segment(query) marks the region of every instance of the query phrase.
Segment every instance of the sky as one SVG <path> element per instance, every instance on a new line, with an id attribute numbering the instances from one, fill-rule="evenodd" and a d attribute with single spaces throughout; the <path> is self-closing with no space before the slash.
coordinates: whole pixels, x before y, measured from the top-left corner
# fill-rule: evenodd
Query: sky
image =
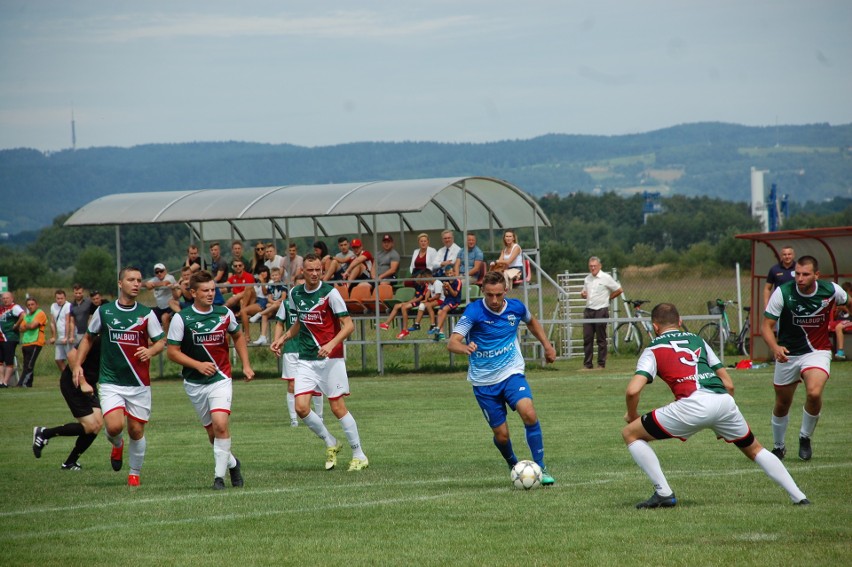
<path id="1" fill-rule="evenodd" d="M 593 1 L 411 0 L 232 1 L 0 0 L 0 149 L 27 147 L 49 152 L 71 147 L 71 120 L 74 116 L 77 148 L 203 141 L 236 141 L 321 146 L 363 141 L 482 142 L 530 138 L 550 133 L 613 135 L 646 132 L 685 123 L 717 121 L 764 127 L 779 124 L 852 124 L 852 3 L 847 0 L 597 0 Z"/>

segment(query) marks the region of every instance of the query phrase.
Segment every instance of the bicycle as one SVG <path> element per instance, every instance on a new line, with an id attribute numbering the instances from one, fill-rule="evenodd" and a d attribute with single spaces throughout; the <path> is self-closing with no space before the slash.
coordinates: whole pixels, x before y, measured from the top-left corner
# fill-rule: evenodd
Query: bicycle
<path id="1" fill-rule="evenodd" d="M 649 342 L 654 339 L 654 333 L 652 325 L 649 321 L 651 313 L 641 309 L 642 305 L 649 302 L 649 300 L 631 300 L 623 299 L 629 315 L 638 319 L 643 317 L 648 319 L 620 323 L 616 327 L 612 341 L 613 351 L 617 353 L 631 354 L 637 356 L 641 353 L 644 347 L 644 336 L 649 337 Z"/>
<path id="2" fill-rule="evenodd" d="M 733 344 L 738 352 L 746 356 L 750 356 L 750 307 L 742 308 L 746 313 L 746 319 L 742 329 L 734 336 L 726 309 L 727 305 L 735 305 L 736 301 L 716 299 L 715 302 L 707 301 L 708 313 L 712 315 L 721 315 L 721 324 L 715 321 L 706 324 L 699 330 L 698 335 L 713 348 L 720 344 L 720 332 L 722 345 Z"/>

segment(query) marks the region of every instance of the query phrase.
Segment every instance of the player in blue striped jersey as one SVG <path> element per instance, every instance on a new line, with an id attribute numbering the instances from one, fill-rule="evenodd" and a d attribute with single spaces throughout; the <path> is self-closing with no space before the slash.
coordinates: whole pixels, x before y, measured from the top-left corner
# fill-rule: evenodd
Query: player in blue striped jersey
<path id="1" fill-rule="evenodd" d="M 530 448 L 533 460 L 542 468 L 542 485 L 552 485 L 555 481 L 545 466 L 542 430 L 533 404 L 531 388 L 525 377 L 525 365 L 518 338 L 518 331 L 522 321 L 543 346 L 546 362 L 551 363 L 556 359 L 556 351 L 549 341 L 543 328 L 521 301 L 506 298 L 507 287 L 502 274 L 498 272 L 488 272 L 483 279 L 483 299 L 469 304 L 455 327 L 448 343 L 448 351 L 469 356 L 468 381 L 472 384 L 475 397 L 494 434 L 493 441 L 511 469 L 518 460 L 513 450 L 508 428 L 506 406 L 519 414 L 525 426 L 527 443 Z"/>

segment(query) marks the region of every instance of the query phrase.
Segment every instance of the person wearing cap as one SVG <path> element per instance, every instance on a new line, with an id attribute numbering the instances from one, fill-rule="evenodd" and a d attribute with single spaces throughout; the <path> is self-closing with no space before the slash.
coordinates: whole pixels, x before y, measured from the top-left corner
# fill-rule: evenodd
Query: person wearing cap
<path id="1" fill-rule="evenodd" d="M 374 261 L 372 253 L 368 250 L 363 249 L 362 241 L 356 238 L 351 241 L 352 248 L 355 258 L 351 261 L 342 275 L 343 279 L 351 282 L 357 280 L 369 280 L 372 276 Z"/>
<path id="2" fill-rule="evenodd" d="M 395 281 L 400 263 L 400 255 L 394 248 L 394 240 L 390 234 L 385 234 L 382 238 L 382 246 L 377 255 L 376 260 L 373 264 L 373 271 L 372 275 L 373 279 L 381 281 L 384 280 Z"/>
<path id="3" fill-rule="evenodd" d="M 340 236 L 338 239 L 339 254 L 333 257 L 326 272 L 323 276 L 323 281 L 338 280 L 344 280 L 343 274 L 347 270 L 349 263 L 355 258 L 355 254 L 350 248 L 350 243 L 347 237 Z"/>
<path id="4" fill-rule="evenodd" d="M 177 282 L 173 276 L 167 272 L 165 265 L 161 263 L 154 264 L 154 273 L 156 274 L 145 283 L 145 287 L 153 292 L 157 306 L 153 310 L 154 314 L 161 323 L 164 331 L 168 329 L 169 322 L 173 311 L 169 304 L 170 300 L 174 299 L 177 286 Z"/>

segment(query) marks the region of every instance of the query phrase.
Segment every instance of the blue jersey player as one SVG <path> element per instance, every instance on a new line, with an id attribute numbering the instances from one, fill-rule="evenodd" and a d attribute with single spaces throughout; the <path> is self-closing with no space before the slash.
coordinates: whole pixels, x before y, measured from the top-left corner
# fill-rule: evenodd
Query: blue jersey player
<path id="1" fill-rule="evenodd" d="M 525 365 L 518 338 L 519 323 L 524 322 L 529 330 L 543 346 L 546 361 L 551 364 L 556 358 L 556 351 L 547 338 L 544 329 L 520 300 L 506 298 L 507 287 L 502 274 L 498 272 L 488 272 L 483 279 L 483 299 L 469 304 L 455 327 L 448 343 L 448 351 L 469 356 L 468 380 L 472 384 L 475 397 L 494 434 L 493 441 L 511 469 L 518 460 L 513 451 L 507 421 L 507 406 L 520 415 L 526 429 L 526 439 L 534 461 L 542 468 L 542 485 L 552 485 L 555 481 L 545 466 L 542 430 L 533 404 L 531 388 L 525 377 Z"/>

